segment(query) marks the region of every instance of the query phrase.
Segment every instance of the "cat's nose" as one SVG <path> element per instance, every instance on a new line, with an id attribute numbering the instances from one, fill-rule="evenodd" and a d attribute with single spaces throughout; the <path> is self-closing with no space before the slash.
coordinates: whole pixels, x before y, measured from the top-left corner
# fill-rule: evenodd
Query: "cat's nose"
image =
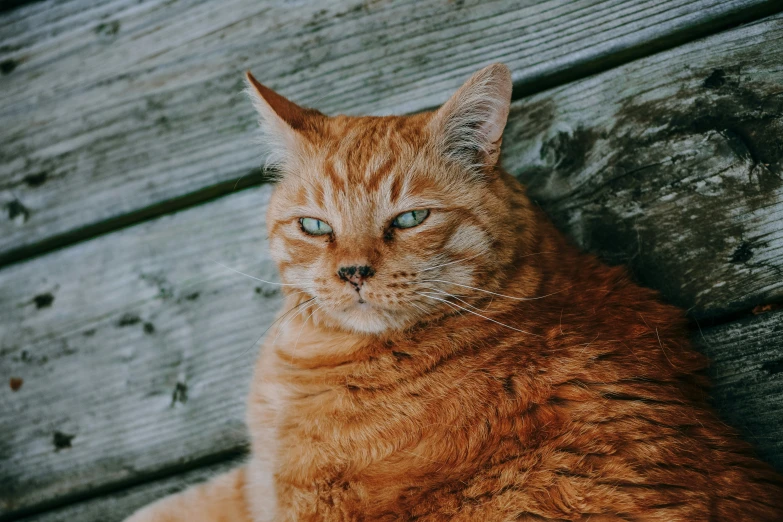
<path id="1" fill-rule="evenodd" d="M 338 269 L 337 274 L 340 278 L 342 280 L 349 283 L 357 290 L 359 290 L 363 284 L 365 280 L 373 276 L 375 272 L 370 266 L 365 265 L 363 266 L 345 266 Z"/>

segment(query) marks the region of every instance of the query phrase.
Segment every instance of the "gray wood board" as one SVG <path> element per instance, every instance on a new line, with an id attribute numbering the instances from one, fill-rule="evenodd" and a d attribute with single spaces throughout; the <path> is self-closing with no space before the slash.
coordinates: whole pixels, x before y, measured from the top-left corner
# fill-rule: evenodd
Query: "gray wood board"
<path id="1" fill-rule="evenodd" d="M 217 464 L 199 468 L 180 474 L 146 483 L 108 494 L 103 495 L 81 502 L 75 503 L 63 508 L 49 511 L 38 515 L 22 518 L 17 522 L 119 522 L 138 509 L 162 497 L 179 492 L 190 485 L 204 481 L 216 475 L 227 471 L 241 464 L 243 459 L 232 459 Z"/>
<path id="2" fill-rule="evenodd" d="M 241 93 L 243 70 L 252 69 L 260 79 L 298 101 L 330 112 L 367 113 L 411 112 L 438 105 L 474 70 L 496 60 L 510 64 L 517 85 L 538 85 L 596 69 L 782 7 L 772 0 L 495 0 L 422 1 L 336 0 L 325 2 L 154 0 L 140 3 L 135 0 L 68 0 L 37 3 L 0 15 L 0 210 L 0 263 L 10 262 L 228 191 L 235 179 L 258 180 L 260 152 L 250 139 L 255 125 L 253 112 Z"/>
<path id="3" fill-rule="evenodd" d="M 266 280 L 275 280 L 275 268 L 268 256 L 263 214 L 271 187 L 265 185 L 88 241 L 0 271 L 0 365 L 4 382 L 0 395 L 3 435 L 0 439 L 0 518 L 15 511 L 118 484 L 235 450 L 245 444 L 244 399 L 260 336 L 271 323 L 281 303 L 278 287 L 262 284 L 223 268 L 218 262 Z M 22 379 L 21 387 L 12 391 L 9 378 Z"/>
<path id="4" fill-rule="evenodd" d="M 783 298 L 783 17 L 777 16 L 627 64 L 611 71 L 515 102 L 504 139 L 504 165 L 529 186 L 529 193 L 577 243 L 612 263 L 629 264 L 642 284 L 660 290 L 667 300 L 688 309 L 693 318 L 718 316 Z"/>
<path id="5" fill-rule="evenodd" d="M 772 464 L 779 472 L 783 473 L 783 310 L 759 315 L 705 330 L 694 335 L 694 341 L 712 360 L 710 371 L 714 384 L 712 395 L 714 404 L 724 420 L 741 431 L 745 439 L 754 444 L 761 458 Z"/>

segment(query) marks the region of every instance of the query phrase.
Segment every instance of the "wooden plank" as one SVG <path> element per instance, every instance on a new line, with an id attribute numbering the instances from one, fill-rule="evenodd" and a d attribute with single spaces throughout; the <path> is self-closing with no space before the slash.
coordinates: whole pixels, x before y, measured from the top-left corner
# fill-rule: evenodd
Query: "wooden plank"
<path id="1" fill-rule="evenodd" d="M 693 339 L 712 360 L 710 374 L 715 384 L 712 394 L 714 403 L 722 417 L 729 424 L 739 429 L 745 438 L 755 445 L 760 456 L 783 474 L 783 310 L 704 330 L 703 334 L 696 332 Z"/>
<path id="2" fill-rule="evenodd" d="M 613 263 L 629 264 L 642 284 L 661 290 L 667 300 L 688 309 L 694 318 L 711 317 L 748 309 L 758 303 L 783 299 L 783 57 L 783 17 L 776 17 L 634 62 L 623 67 L 516 102 L 504 138 L 504 165 L 528 185 L 530 194 L 577 243 Z"/>
<path id="3" fill-rule="evenodd" d="M 236 179 L 258 183 L 256 170 L 262 161 L 251 139 L 255 116 L 240 92 L 242 70 L 253 69 L 259 78 L 298 101 L 332 112 L 410 112 L 437 105 L 478 67 L 499 59 L 511 65 L 518 88 L 537 88 L 595 70 L 713 30 L 781 9 L 776 0 L 497 0 L 415 1 L 340 0 L 290 3 L 242 0 L 211 2 L 203 0 L 72 0 L 42 2 L 5 13 L 0 18 L 0 203 L 0 264 L 11 262 L 231 190 Z"/>
<path id="4" fill-rule="evenodd" d="M 720 413 L 727 422 L 740 429 L 745 437 L 756 445 L 760 456 L 783 473 L 783 312 L 775 312 L 712 328 L 694 332 L 694 342 L 713 360 L 710 373 L 714 381 L 713 397 Z M 182 489 L 186 486 L 206 479 L 237 465 L 237 459 L 223 464 L 197 469 L 187 473 L 108 495 L 24 519 L 19 522 L 46 522 L 78 520 L 82 522 L 120 521 L 142 505 Z"/>
<path id="5" fill-rule="evenodd" d="M 91 522 L 119 522 L 138 509 L 160 498 L 180 491 L 193 484 L 205 481 L 216 475 L 227 471 L 241 464 L 242 459 L 232 459 L 217 464 L 195 469 L 187 472 L 97 497 L 38 515 L 19 519 L 18 522 L 64 522 L 68 521 Z"/>
<path id="6" fill-rule="evenodd" d="M 243 448 L 246 438 L 243 416 L 248 381 L 257 352 L 256 344 L 282 302 L 275 286 L 262 284 L 222 268 L 215 260 L 260 278 L 275 279 L 275 267 L 268 257 L 263 211 L 271 189 L 267 186 L 247 190 L 205 205 L 148 222 L 0 271 L 0 365 L 4 379 L 19 378 L 15 392 L 7 379 L 0 394 L 3 435 L 0 441 L 0 520 L 18 511 L 137 479 Z"/>

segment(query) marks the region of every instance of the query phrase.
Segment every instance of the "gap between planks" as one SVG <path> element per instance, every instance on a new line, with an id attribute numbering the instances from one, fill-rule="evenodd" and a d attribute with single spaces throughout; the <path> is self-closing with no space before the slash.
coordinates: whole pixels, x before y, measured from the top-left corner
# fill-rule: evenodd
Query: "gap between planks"
<path id="1" fill-rule="evenodd" d="M 123 481 L 111 482 L 93 489 L 62 496 L 29 508 L 24 508 L 18 511 L 4 515 L 0 514 L 0 522 L 9 522 L 48 513 L 92 500 L 110 496 L 116 493 L 154 482 L 170 480 L 190 472 L 201 470 L 207 470 L 233 463 L 240 465 L 248 453 L 245 447 L 238 447 L 233 449 L 216 453 L 206 457 L 169 467 L 150 474 L 138 475 Z"/>

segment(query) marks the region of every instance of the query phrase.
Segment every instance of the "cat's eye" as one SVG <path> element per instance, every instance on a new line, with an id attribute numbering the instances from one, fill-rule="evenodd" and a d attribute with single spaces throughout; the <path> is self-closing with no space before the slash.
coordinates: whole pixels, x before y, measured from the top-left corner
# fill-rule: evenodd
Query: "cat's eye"
<path id="1" fill-rule="evenodd" d="M 305 217 L 299 219 L 302 230 L 308 234 L 316 236 L 331 234 L 333 230 L 330 225 L 323 221 L 315 218 Z"/>
<path id="2" fill-rule="evenodd" d="M 402 213 L 393 220 L 393 226 L 400 228 L 412 228 L 422 223 L 428 216 L 431 211 L 424 209 L 422 210 L 414 210 Z"/>

